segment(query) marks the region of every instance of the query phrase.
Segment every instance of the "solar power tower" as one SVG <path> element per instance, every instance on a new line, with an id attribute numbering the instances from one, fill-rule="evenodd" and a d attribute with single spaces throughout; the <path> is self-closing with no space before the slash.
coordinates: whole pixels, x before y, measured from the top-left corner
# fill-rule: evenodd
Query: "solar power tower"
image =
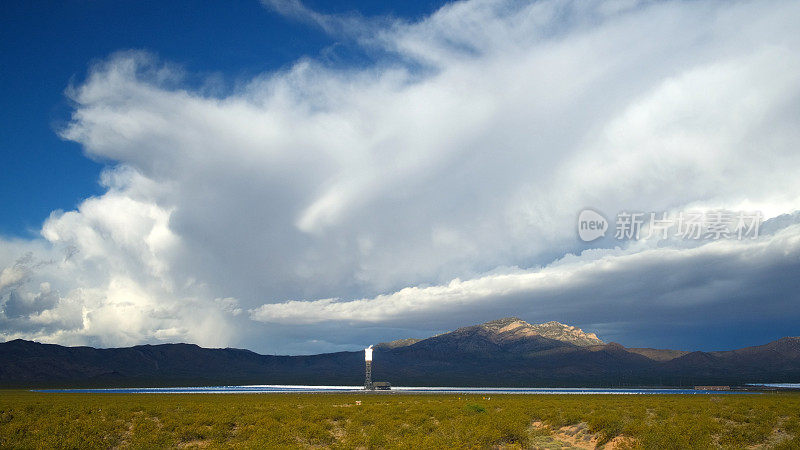
<path id="1" fill-rule="evenodd" d="M 373 350 L 371 346 L 365 349 L 365 363 L 366 375 L 364 388 L 368 390 L 373 390 L 374 388 L 372 380 L 372 356 Z"/>

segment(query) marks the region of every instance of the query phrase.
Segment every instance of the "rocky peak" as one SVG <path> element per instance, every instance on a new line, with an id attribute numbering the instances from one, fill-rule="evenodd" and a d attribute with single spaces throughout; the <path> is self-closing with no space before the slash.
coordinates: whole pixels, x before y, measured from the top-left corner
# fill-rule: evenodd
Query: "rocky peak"
<path id="1" fill-rule="evenodd" d="M 477 334 L 495 345 L 513 344 L 517 345 L 521 342 L 535 342 L 539 338 L 545 338 L 554 341 L 558 341 L 582 347 L 605 344 L 593 333 L 587 333 L 578 328 L 553 321 L 540 324 L 531 324 L 517 317 L 507 317 L 472 326 L 465 327 L 425 339 L 402 339 L 378 344 L 375 348 L 384 349 L 394 349 L 422 345 L 428 345 L 441 348 L 445 340 L 451 342 L 465 342 L 474 338 Z M 542 344 L 537 344 L 539 349 Z"/>
<path id="2" fill-rule="evenodd" d="M 504 318 L 495 320 L 484 323 L 478 326 L 485 328 L 490 331 L 500 332 L 518 328 L 531 325 L 519 318 L 515 317 L 508 317 Z"/>
<path id="3" fill-rule="evenodd" d="M 593 333 L 587 333 L 576 327 L 559 323 L 554 321 L 538 324 L 531 324 L 517 317 L 509 317 L 484 323 L 478 326 L 488 331 L 501 335 L 505 338 L 516 339 L 532 336 L 541 336 L 547 338 L 569 343 L 580 346 L 599 345 L 605 343 Z"/>

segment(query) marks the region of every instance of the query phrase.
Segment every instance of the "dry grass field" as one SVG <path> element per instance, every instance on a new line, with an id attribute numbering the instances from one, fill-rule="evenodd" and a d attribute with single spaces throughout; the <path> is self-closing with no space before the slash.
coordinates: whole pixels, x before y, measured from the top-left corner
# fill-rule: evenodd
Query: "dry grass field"
<path id="1" fill-rule="evenodd" d="M 344 394 L 60 394 L 19 391 L 0 391 L 0 448 L 206 448 L 227 447 L 260 448 L 612 448 L 800 448 L 800 395 L 790 394 L 736 395 L 500 395 L 488 397 L 482 395 Z"/>

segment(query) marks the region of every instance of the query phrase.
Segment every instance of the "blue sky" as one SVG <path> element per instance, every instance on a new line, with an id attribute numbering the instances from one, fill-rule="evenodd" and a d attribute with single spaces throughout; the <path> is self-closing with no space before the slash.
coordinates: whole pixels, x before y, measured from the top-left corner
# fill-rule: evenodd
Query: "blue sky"
<path id="1" fill-rule="evenodd" d="M 800 39 L 795 31 L 800 5 L 787 1 L 662 1 L 475 0 L 435 2 L 253 0 L 217 2 L 3 2 L 0 17 L 0 127 L 2 215 L 0 219 L 0 336 L 74 345 L 116 346 L 164 342 L 241 347 L 269 353 L 305 353 L 357 349 L 371 343 L 407 337 L 420 337 L 505 316 L 518 316 L 531 322 L 562 321 L 626 345 L 710 350 L 742 347 L 800 333 L 800 237 L 800 155 L 796 150 L 800 115 Z M 664 239 L 616 240 L 610 235 L 587 244 L 576 236 L 576 217 L 589 207 L 613 221 L 618 212 L 738 211 L 763 215 L 763 234 L 753 239 Z"/>
<path id="2" fill-rule="evenodd" d="M 317 56 L 338 41 L 317 28 L 298 23 L 269 10 L 256 1 L 246 0 L 197 2 L 193 1 L 55 1 L 5 1 L 0 7 L 0 81 L 0 146 L 4 170 L 0 185 L 5 210 L 14 212 L 0 217 L 0 234 L 28 237 L 37 233 L 42 223 L 53 209 L 74 209 L 83 198 L 103 192 L 97 181 L 104 162 L 85 158 L 79 145 L 61 140 L 54 131 L 69 118 L 70 104 L 63 91 L 72 83 L 78 83 L 85 77 L 88 65 L 122 49 L 147 49 L 201 77 L 219 73 L 225 84 L 288 65 L 303 56 Z M 340 14 L 389 15 L 413 19 L 432 12 L 442 1 L 399 2 L 379 1 L 354 2 L 306 2 L 310 6 L 321 11 Z"/>

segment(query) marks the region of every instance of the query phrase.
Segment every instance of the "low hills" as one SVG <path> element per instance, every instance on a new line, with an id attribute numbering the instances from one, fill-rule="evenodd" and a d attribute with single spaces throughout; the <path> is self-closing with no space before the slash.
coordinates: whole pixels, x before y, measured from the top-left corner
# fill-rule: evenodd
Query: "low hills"
<path id="1" fill-rule="evenodd" d="M 375 345 L 373 379 L 390 381 L 393 385 L 422 386 L 499 386 L 514 387 L 735 385 L 756 382 L 800 382 L 800 337 L 788 337 L 763 345 L 730 351 L 700 352 L 625 347 L 617 343 L 605 343 L 595 335 L 557 322 L 531 324 L 514 316 L 463 328 L 424 339 L 405 339 Z M 165 386 L 254 384 L 363 385 L 363 353 L 359 351 L 302 356 L 271 356 L 238 349 L 208 349 L 189 344 L 142 345 L 124 348 L 98 349 L 90 347 L 67 347 L 21 340 L 0 343 L 0 387 L 59 387 Z"/>

